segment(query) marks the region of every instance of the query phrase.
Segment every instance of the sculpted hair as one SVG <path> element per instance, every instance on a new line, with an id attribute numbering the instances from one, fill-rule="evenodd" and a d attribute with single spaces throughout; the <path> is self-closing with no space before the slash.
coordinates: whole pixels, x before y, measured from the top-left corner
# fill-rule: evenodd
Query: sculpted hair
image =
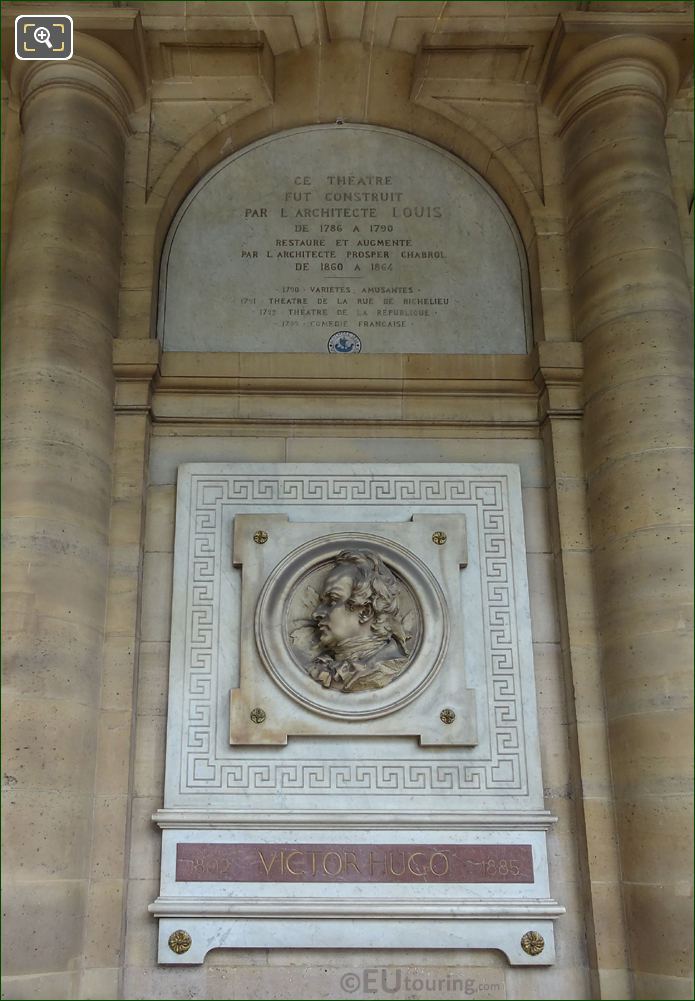
<path id="1" fill-rule="evenodd" d="M 392 572 L 388 569 L 379 556 L 369 551 L 361 550 L 348 550 L 340 552 L 336 558 L 336 565 L 346 564 L 354 567 L 358 570 L 348 604 L 354 608 L 369 607 L 373 614 L 371 625 L 372 632 L 383 639 L 393 636 L 402 644 L 407 639 L 400 620 L 398 598 L 400 587 Z"/>

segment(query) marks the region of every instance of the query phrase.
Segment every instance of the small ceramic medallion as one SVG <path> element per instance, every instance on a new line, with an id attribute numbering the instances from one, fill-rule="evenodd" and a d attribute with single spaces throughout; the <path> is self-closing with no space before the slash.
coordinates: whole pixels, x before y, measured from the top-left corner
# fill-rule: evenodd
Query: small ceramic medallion
<path id="1" fill-rule="evenodd" d="M 362 346 L 361 338 L 354 332 L 347 330 L 342 330 L 334 333 L 328 340 L 328 353 L 349 354 L 360 353 Z"/>

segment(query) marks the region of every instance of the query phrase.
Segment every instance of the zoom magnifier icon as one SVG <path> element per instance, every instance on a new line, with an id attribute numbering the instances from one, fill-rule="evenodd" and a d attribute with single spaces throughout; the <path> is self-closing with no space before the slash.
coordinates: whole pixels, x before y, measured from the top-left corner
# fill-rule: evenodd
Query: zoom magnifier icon
<path id="1" fill-rule="evenodd" d="M 34 40 L 38 43 L 46 45 L 47 49 L 52 49 L 50 38 L 50 31 L 45 27 L 40 26 L 35 29 L 34 34 Z"/>
<path id="2" fill-rule="evenodd" d="M 66 14 L 50 15 L 29 14 L 17 16 L 15 20 L 15 55 L 19 60 L 36 61 L 70 60 L 73 55 L 73 22 L 71 16 Z"/>

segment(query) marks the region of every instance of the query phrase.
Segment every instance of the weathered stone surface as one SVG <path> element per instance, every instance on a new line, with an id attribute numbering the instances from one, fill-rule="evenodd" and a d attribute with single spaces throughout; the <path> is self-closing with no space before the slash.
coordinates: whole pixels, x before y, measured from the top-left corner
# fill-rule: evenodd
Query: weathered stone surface
<path id="1" fill-rule="evenodd" d="M 508 212 L 484 180 L 444 151 L 409 134 L 347 123 L 299 129 L 252 144 L 215 167 L 186 199 L 173 223 L 162 260 L 159 335 L 167 351 L 217 351 L 367 352 L 524 353 L 529 341 L 527 274 L 522 246 Z"/>

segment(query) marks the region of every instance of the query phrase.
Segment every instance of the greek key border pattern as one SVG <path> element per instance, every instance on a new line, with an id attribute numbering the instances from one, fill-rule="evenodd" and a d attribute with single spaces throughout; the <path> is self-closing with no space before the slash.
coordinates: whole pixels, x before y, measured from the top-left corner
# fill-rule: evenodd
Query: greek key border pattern
<path id="1" fill-rule="evenodd" d="M 245 474 L 238 476 L 191 474 L 191 514 L 186 629 L 182 751 L 180 793 L 268 794 L 367 793 L 422 795 L 443 792 L 474 794 L 527 793 L 527 783 L 513 587 L 511 541 L 508 513 L 507 477 L 502 474 L 446 476 L 345 476 Z M 486 652 L 492 759 L 419 763 L 399 759 L 365 762 L 290 760 L 283 761 L 218 759 L 215 754 L 215 661 L 219 624 L 215 619 L 215 607 L 219 607 L 223 506 L 230 504 L 294 504 L 449 504 L 476 503 L 479 510 L 479 535 L 486 631 Z"/>

